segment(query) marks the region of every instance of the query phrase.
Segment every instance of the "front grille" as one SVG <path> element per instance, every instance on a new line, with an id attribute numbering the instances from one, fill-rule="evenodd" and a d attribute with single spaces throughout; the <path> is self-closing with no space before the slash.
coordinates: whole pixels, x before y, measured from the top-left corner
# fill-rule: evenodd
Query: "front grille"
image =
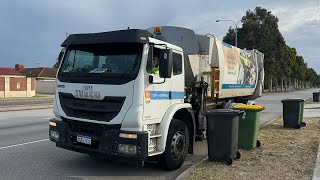
<path id="1" fill-rule="evenodd" d="M 117 116 L 121 109 L 125 100 L 125 97 L 110 97 L 106 96 L 103 100 L 97 100 L 83 99 L 75 98 L 72 94 L 66 93 L 61 93 L 60 91 L 59 95 L 61 107 L 68 117 L 73 117 L 87 119 L 101 121 L 109 122 L 110 121 L 115 117 Z"/>
<path id="2" fill-rule="evenodd" d="M 92 135 L 100 137 L 105 131 L 114 129 L 119 130 L 120 130 L 121 126 L 120 124 L 110 125 L 99 124 L 86 122 L 72 120 L 64 118 L 62 118 L 63 121 L 67 123 L 70 128 L 71 132 L 78 134 L 81 134 Z"/>

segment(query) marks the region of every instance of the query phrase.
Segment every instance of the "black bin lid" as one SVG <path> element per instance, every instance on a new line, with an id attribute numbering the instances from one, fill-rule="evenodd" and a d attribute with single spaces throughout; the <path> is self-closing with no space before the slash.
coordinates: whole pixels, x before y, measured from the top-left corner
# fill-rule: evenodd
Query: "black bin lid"
<path id="1" fill-rule="evenodd" d="M 281 101 L 282 103 L 293 102 L 304 102 L 307 100 L 298 98 L 294 98 L 292 99 L 285 99 Z"/>
<path id="2" fill-rule="evenodd" d="M 213 109 L 215 110 L 210 110 L 204 113 L 203 115 L 208 116 L 238 116 L 244 113 L 244 111 L 229 109 Z"/>
<path id="3" fill-rule="evenodd" d="M 320 92 L 320 91 L 318 92 L 313 92 L 313 94 L 319 94 Z"/>

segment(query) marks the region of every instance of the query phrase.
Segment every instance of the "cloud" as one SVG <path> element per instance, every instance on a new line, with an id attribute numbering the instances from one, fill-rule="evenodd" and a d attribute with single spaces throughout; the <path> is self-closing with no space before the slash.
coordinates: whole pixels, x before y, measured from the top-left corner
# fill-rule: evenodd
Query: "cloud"
<path id="1" fill-rule="evenodd" d="M 66 1 L 58 0 L 30 0 L 26 1 L 22 0 L 2 0 L 0 3 L 0 53 L 4 59 L 10 59 L 10 61 L 0 60 L 0 66 L 12 66 L 16 63 L 22 62 L 29 66 L 35 66 L 34 61 L 41 61 L 41 65 L 50 66 L 54 63 L 56 57 L 59 51 L 61 42 L 64 40 L 66 32 L 73 33 L 97 32 L 124 29 L 128 27 L 133 28 L 146 28 L 158 25 L 165 25 L 180 26 L 192 29 L 197 33 L 202 34 L 211 33 L 222 39 L 230 26 L 234 27 L 234 23 L 226 22 L 215 23 L 216 19 L 231 19 L 235 21 L 239 21 L 248 9 L 254 10 L 255 6 L 260 6 L 272 11 L 279 19 L 279 27 L 289 45 L 296 48 L 300 55 L 306 56 L 306 62 L 311 58 L 310 64 L 317 63 L 312 59 L 319 56 L 318 51 L 308 50 L 311 46 L 319 48 L 318 42 L 320 42 L 319 17 L 317 14 L 316 1 L 310 1 L 309 2 L 298 0 L 285 1 L 273 0 L 263 0 L 257 1 L 249 0 L 245 0 L 238 2 L 230 0 L 220 1 L 216 0 L 212 1 L 208 0 L 200 1 L 173 1 L 165 0 L 161 1 L 149 0 L 141 0 L 137 1 L 121 0 L 114 1 L 96 0 L 87 1 L 71 0 Z M 320 67 L 317 72 L 320 73 Z"/>
<path id="2" fill-rule="evenodd" d="M 302 3 L 297 6 L 297 4 L 277 7 L 273 10 L 273 12 L 279 19 L 279 29 L 280 29 L 282 33 L 287 34 L 285 33 L 290 33 L 301 27 L 305 27 L 303 28 L 310 27 L 307 25 L 318 24 L 318 29 L 320 26 L 320 21 L 318 13 L 318 9 L 315 5 L 315 0 L 313 3 L 309 2 L 310 3 Z"/>

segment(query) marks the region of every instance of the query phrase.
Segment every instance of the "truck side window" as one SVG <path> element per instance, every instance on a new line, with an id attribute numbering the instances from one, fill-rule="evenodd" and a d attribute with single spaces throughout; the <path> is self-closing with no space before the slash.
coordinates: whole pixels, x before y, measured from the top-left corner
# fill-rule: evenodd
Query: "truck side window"
<path id="1" fill-rule="evenodd" d="M 153 52 L 152 56 L 151 54 L 148 55 L 147 65 L 146 69 L 149 74 L 154 74 L 159 75 L 159 61 L 160 53 L 160 49 L 157 48 L 151 47 L 149 48 L 149 52 L 151 52 L 151 49 L 153 48 Z"/>
<path id="2" fill-rule="evenodd" d="M 179 54 L 173 53 L 173 75 L 178 75 L 182 73 L 182 56 Z"/>

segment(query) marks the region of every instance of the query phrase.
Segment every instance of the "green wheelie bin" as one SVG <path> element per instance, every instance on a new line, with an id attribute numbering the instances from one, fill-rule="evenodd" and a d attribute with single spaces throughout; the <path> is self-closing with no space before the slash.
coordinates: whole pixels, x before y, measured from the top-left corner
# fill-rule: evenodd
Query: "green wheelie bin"
<path id="1" fill-rule="evenodd" d="M 256 147 L 260 147 L 261 145 L 260 141 L 257 138 L 259 129 L 260 115 L 260 111 L 261 111 L 266 108 L 265 107 L 260 105 L 252 105 L 240 104 L 242 105 L 237 105 L 233 106 L 233 109 L 245 111 L 245 113 L 242 118 L 240 116 L 239 121 L 239 125 L 238 144 L 239 148 L 243 149 L 248 150 L 252 149 Z"/>
<path id="2" fill-rule="evenodd" d="M 299 119 L 300 125 L 301 127 L 305 127 L 306 125 L 305 121 L 304 123 L 303 121 L 304 107 L 305 101 L 307 100 L 303 99 L 301 100 L 304 100 L 300 102 L 300 114 Z"/>

